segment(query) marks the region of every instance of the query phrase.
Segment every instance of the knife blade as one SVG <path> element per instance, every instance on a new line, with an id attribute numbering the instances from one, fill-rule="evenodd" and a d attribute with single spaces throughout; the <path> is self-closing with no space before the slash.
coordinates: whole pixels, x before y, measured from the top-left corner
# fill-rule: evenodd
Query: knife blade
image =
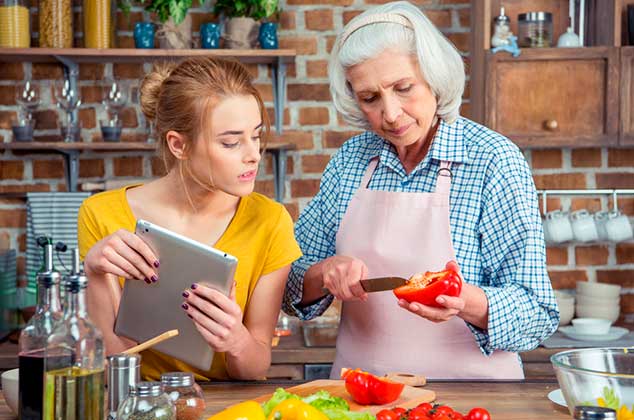
<path id="1" fill-rule="evenodd" d="M 390 290 L 403 285 L 407 283 L 407 279 L 399 277 L 383 277 L 379 278 L 375 278 L 367 279 L 360 280 L 361 285 L 366 292 L 376 292 Z"/>

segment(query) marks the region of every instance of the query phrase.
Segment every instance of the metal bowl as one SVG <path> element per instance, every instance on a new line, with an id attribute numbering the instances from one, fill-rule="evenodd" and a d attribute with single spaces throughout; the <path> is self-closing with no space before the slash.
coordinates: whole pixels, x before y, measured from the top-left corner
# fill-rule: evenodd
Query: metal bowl
<path id="1" fill-rule="evenodd" d="M 575 406 L 580 405 L 607 406 L 616 410 L 633 410 L 634 400 L 634 348 L 589 348 L 565 351 L 557 353 L 550 357 L 561 389 L 569 410 L 572 416 Z"/>

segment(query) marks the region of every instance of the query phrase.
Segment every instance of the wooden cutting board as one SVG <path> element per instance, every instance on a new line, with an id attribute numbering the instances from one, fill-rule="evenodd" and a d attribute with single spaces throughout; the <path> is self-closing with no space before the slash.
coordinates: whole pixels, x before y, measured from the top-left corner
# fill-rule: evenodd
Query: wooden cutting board
<path id="1" fill-rule="evenodd" d="M 343 398 L 349 403 L 351 411 L 366 411 L 375 414 L 379 411 L 385 408 L 402 407 L 407 409 L 412 408 L 424 402 L 430 402 L 434 401 L 436 397 L 435 392 L 427 389 L 418 388 L 406 385 L 398 399 L 392 403 L 384 405 L 360 405 L 354 402 L 349 394 L 346 390 L 343 380 L 327 380 L 325 379 L 308 382 L 294 387 L 286 388 L 287 391 L 298 395 L 304 397 L 314 393 L 320 390 L 325 390 L 334 396 Z M 273 394 L 269 394 L 254 399 L 261 403 L 267 401 Z"/>

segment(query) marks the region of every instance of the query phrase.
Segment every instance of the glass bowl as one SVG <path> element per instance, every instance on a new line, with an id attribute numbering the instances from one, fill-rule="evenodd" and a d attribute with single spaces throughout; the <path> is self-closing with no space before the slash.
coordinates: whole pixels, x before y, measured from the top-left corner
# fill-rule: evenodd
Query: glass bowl
<path id="1" fill-rule="evenodd" d="M 557 353 L 551 356 L 551 361 L 568 408 L 572 416 L 575 407 L 580 405 L 605 406 L 614 409 L 619 412 L 634 410 L 634 348 L 592 348 L 571 350 Z"/>

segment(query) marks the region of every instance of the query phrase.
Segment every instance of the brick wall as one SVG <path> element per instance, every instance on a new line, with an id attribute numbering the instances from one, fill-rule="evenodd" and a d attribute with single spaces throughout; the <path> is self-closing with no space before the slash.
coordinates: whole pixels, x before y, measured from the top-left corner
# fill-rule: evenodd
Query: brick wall
<path id="1" fill-rule="evenodd" d="M 352 17 L 383 0 L 281 0 L 283 11 L 280 20 L 280 47 L 299 51 L 295 63 L 288 68 L 288 101 L 284 116 L 284 141 L 296 143 L 298 150 L 289 155 L 285 204 L 295 219 L 318 189 L 320 175 L 331 156 L 345 140 L 357 132 L 340 121 L 328 98 L 327 59 L 336 36 Z M 634 187 L 634 150 L 597 149 L 529 150 L 525 154 L 533 167 L 538 188 Z M 548 248 L 548 260 L 554 285 L 558 288 L 572 288 L 576 280 L 616 282 L 630 289 L 634 281 L 634 244 L 624 244 L 616 246 L 593 245 Z M 81 66 L 80 83 L 83 103 L 80 110 L 83 141 L 100 141 L 98 119 L 105 117 L 101 103 L 103 79 L 111 77 L 127 81 L 132 87 L 132 102 L 123 114 L 124 128 L 123 141 L 144 141 L 147 137 L 146 123 L 138 108 L 138 80 L 152 65 L 124 64 L 89 64 Z M 0 69 L 0 141 L 11 141 L 10 125 L 17 112 L 14 97 L 16 82 L 28 76 L 41 82 L 44 102 L 37 114 L 37 140 L 59 140 L 59 120 L 62 115 L 52 103 L 51 87 L 53 80 L 63 77 L 61 66 L 48 64 L 1 64 Z M 5 152 L 0 155 L 0 192 L 47 191 L 65 191 L 62 157 L 54 154 L 24 154 Z M 117 178 L 151 177 L 161 173 L 161 162 L 146 153 L 136 152 L 123 155 L 108 153 L 86 153 L 81 156 L 80 182 Z M 468 62 L 470 11 L 469 0 L 415 0 L 432 20 L 456 45 Z M 23 199 L 0 199 L 0 248 L 9 246 L 24 252 L 25 214 Z M 133 47 L 132 29 L 136 21 L 151 18 L 139 7 L 135 7 L 129 18 L 118 15 L 118 46 Z M 272 112 L 272 95 L 269 70 L 264 66 L 250 66 L 257 84 Z M 211 0 L 207 0 L 191 9 L 195 41 L 201 23 L 215 20 L 210 13 Z M 563 207 L 599 209 L 600 199 L 560 200 L 551 198 L 548 208 Z M 257 191 L 273 196 L 273 182 L 270 160 L 266 160 L 265 172 L 258 177 Z M 75 0 L 76 45 L 81 46 L 81 1 Z M 622 300 L 625 312 L 634 313 L 634 295 L 625 295 Z M 622 210 L 634 216 L 634 199 L 620 199 Z M 469 117 L 468 84 L 461 114 Z M 21 256 L 19 264 L 20 275 L 24 273 L 24 261 Z M 32 8 L 35 22 L 37 9 Z"/>

